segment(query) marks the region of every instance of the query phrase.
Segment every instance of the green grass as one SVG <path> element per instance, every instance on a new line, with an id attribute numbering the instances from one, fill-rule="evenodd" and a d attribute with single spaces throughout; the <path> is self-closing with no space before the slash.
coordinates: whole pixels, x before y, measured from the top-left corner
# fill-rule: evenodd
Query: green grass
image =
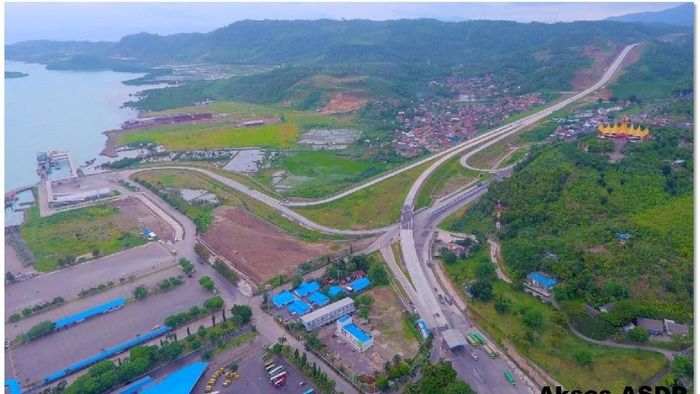
<path id="1" fill-rule="evenodd" d="M 464 288 L 462 287 L 475 279 L 475 267 L 480 263 L 484 262 L 491 263 L 489 253 L 488 245 L 481 250 L 469 256 L 465 259 L 458 258 L 455 263 L 451 264 L 442 263 L 443 268 L 458 289 Z"/>
<path id="2" fill-rule="evenodd" d="M 293 146 L 298 139 L 300 130 L 298 125 L 289 123 L 272 124 L 252 127 L 237 127 L 226 122 L 212 122 L 192 124 L 172 125 L 157 127 L 131 132 L 120 137 L 117 142 L 118 146 L 150 142 L 164 145 L 168 150 L 179 151 L 177 150 L 247 147 L 280 148 L 288 148 Z"/>
<path id="3" fill-rule="evenodd" d="M 431 161 L 392 177 L 370 187 L 363 189 L 343 198 L 325 204 L 308 207 L 296 207 L 294 210 L 314 221 L 334 228 L 367 229 L 385 226 L 398 221 L 405 197 L 413 182 L 432 162 Z"/>
<path id="4" fill-rule="evenodd" d="M 505 160 L 500 164 L 499 168 L 504 168 L 516 163 L 525 157 L 526 151 L 527 153 L 527 148 L 519 148 L 514 152 Z"/>
<path id="5" fill-rule="evenodd" d="M 240 206 L 255 215 L 278 227 L 286 232 L 308 241 L 317 241 L 323 239 L 337 239 L 337 237 L 320 233 L 300 225 L 286 218 L 271 207 L 245 195 L 200 173 L 184 169 L 182 170 L 145 170 L 131 175 L 145 180 L 154 185 L 171 188 L 199 188 L 207 190 L 217 195 L 223 205 Z"/>
<path id="6" fill-rule="evenodd" d="M 555 313 L 552 307 L 524 293 L 513 289 L 505 283 L 499 281 L 494 283 L 494 294 L 510 299 L 512 303 L 511 311 L 502 314 L 495 311 L 493 302 L 469 302 L 470 308 L 477 313 L 477 323 L 499 342 L 509 341 L 513 343 L 517 350 L 551 374 L 566 387 L 584 387 L 597 390 L 605 388 L 618 393 L 627 385 L 636 385 L 644 383 L 665 367 L 667 363 L 666 358 L 659 353 L 635 350 L 619 349 L 591 344 L 573 335 L 570 331 L 555 324 L 552 319 Z M 537 338 L 533 344 L 523 338 L 523 334 L 526 330 L 517 311 L 522 308 L 537 310 L 544 315 L 544 324 L 534 331 Z M 574 355 L 581 352 L 586 352 L 592 356 L 594 362 L 589 366 L 581 366 L 575 360 Z M 557 347 L 553 344 L 556 330 L 561 339 Z"/>
<path id="7" fill-rule="evenodd" d="M 230 117 L 241 118 L 251 118 L 276 116 L 280 114 L 281 108 L 273 106 L 260 105 L 242 102 L 218 101 L 210 104 L 199 106 L 190 106 L 161 111 L 146 112 L 147 117 L 167 116 L 179 114 L 200 113 L 226 114 Z"/>
<path id="8" fill-rule="evenodd" d="M 262 171 L 257 178 L 269 188 L 272 188 L 272 174 L 280 170 L 286 170 L 288 175 L 308 178 L 308 180 L 298 182 L 289 192 L 283 193 L 289 197 L 314 198 L 330 195 L 363 180 L 381 173 L 391 166 L 384 163 L 374 162 L 365 158 L 331 151 L 294 151 L 296 152 L 281 153 L 272 163 L 272 168 Z"/>
<path id="9" fill-rule="evenodd" d="M 39 207 L 36 205 L 29 210 L 25 222 L 21 227 L 21 235 L 27 242 L 37 261 L 33 268 L 43 272 L 51 271 L 57 269 L 59 259 L 74 258 L 84 255 L 92 259 L 93 250 L 98 250 L 100 256 L 112 254 L 122 250 L 143 244 L 147 241 L 138 235 L 140 230 L 134 220 L 134 227 L 128 231 L 119 228 L 111 222 L 119 215 L 119 208 L 106 204 L 99 204 L 93 206 L 62 212 L 43 218 L 39 216 Z"/>
<path id="10" fill-rule="evenodd" d="M 613 95 L 620 98 L 625 99 L 631 96 L 635 96 L 639 99 L 644 100 L 665 97 L 672 95 L 673 90 L 684 87 L 684 86 L 668 82 L 629 81 L 622 84 L 613 85 L 612 89 Z"/>
<path id="11" fill-rule="evenodd" d="M 462 155 L 458 155 L 442 165 L 435 171 L 431 175 L 422 186 L 418 193 L 416 203 L 416 208 L 419 208 L 431 205 L 437 199 L 468 184 L 476 182 L 479 172 L 464 167 L 459 163 Z"/>

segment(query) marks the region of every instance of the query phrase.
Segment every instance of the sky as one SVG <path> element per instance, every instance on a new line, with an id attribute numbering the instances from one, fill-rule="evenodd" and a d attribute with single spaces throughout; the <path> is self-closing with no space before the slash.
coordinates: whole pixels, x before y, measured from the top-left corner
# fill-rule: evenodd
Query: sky
<path id="1" fill-rule="evenodd" d="M 358 18 L 376 20 L 408 18 L 433 18 L 447 21 L 481 19 L 513 20 L 520 22 L 563 22 L 577 20 L 598 20 L 613 16 L 671 8 L 681 3 L 258 3 L 254 4 L 246 3 L 9 3 L 5 2 L 5 42 L 10 43 L 33 39 L 115 41 L 126 35 L 141 32 L 168 34 L 191 32 L 207 32 L 242 19 L 353 19 Z"/>

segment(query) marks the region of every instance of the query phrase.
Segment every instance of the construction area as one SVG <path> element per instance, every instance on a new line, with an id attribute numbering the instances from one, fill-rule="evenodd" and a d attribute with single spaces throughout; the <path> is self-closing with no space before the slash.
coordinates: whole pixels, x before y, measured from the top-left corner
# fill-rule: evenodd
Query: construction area
<path id="1" fill-rule="evenodd" d="M 294 275 L 299 264 L 331 252 L 332 243 L 308 243 L 301 241 L 286 233 L 280 229 L 253 216 L 243 209 L 238 207 L 219 207 L 214 212 L 215 216 L 214 225 L 201 237 L 209 246 L 233 264 L 235 268 L 245 273 L 258 283 L 262 283 L 268 279 L 283 274 Z"/>

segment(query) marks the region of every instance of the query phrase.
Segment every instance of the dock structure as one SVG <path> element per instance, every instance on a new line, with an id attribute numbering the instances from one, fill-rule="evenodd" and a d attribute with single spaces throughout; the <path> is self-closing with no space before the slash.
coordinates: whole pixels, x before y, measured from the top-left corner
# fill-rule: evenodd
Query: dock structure
<path id="1" fill-rule="evenodd" d="M 59 179 L 53 179 L 57 181 L 69 179 L 73 179 L 78 177 L 78 167 L 75 162 L 72 153 L 68 151 L 52 151 L 50 152 L 41 152 L 37 154 L 37 173 L 42 180 L 48 179 L 50 174 L 52 173 L 52 168 L 58 167 L 58 162 L 65 161 L 69 164 L 69 175 Z"/>

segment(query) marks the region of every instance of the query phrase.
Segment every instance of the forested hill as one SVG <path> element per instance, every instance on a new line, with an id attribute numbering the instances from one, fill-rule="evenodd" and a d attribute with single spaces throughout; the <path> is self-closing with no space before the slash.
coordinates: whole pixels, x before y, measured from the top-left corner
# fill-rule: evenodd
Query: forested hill
<path id="1" fill-rule="evenodd" d="M 523 56 L 530 56 L 536 49 L 553 49 L 590 43 L 611 41 L 622 45 L 682 29 L 678 28 L 609 22 L 581 22 L 549 24 L 496 21 L 443 22 L 435 20 L 421 19 L 415 20 L 373 21 L 361 20 L 340 21 L 334 20 L 298 21 L 241 21 L 205 34 L 193 33 L 162 36 L 144 33 L 126 36 L 116 43 L 101 43 L 29 41 L 6 46 L 6 58 L 14 60 L 37 60 L 52 62 L 75 56 L 104 57 L 126 59 L 143 64 L 156 65 L 165 63 L 198 61 L 212 63 L 277 64 L 308 62 L 333 63 L 349 61 L 354 62 L 422 62 L 441 65 L 476 64 L 497 54 L 511 61 L 516 61 Z"/>

